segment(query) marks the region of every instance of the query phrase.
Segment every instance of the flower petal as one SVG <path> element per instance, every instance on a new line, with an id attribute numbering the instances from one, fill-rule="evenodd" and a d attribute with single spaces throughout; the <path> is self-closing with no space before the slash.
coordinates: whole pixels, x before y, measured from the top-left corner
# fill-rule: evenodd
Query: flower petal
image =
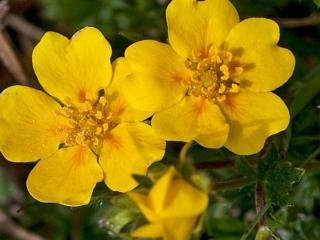
<path id="1" fill-rule="evenodd" d="M 208 196 L 204 193 L 194 187 L 179 176 L 174 167 L 170 167 L 164 175 L 158 180 L 149 193 L 150 205 L 151 203 L 157 215 L 158 215 L 163 219 L 186 218 L 191 217 L 198 215 L 204 211 L 207 206 L 208 202 Z"/>
<path id="2" fill-rule="evenodd" d="M 136 203 L 140 210 L 147 219 L 147 220 L 151 222 L 156 221 L 159 219 L 150 205 L 150 202 L 147 196 L 144 195 L 133 191 L 127 193 L 132 200 Z"/>
<path id="3" fill-rule="evenodd" d="M 125 53 L 125 57 L 131 68 L 132 74 L 127 81 L 130 82 L 122 89 L 125 97 L 132 106 L 141 110 L 153 112 L 161 110 L 171 106 L 179 101 L 184 95 L 187 89 L 180 83 L 190 74 L 184 66 L 184 59 L 177 55 L 169 45 L 150 40 L 143 41 L 137 42 L 128 47 Z"/>
<path id="4" fill-rule="evenodd" d="M 225 146 L 231 151 L 240 155 L 246 155 L 258 153 L 263 147 L 266 139 L 270 136 L 286 129 L 290 119 L 289 112 L 284 102 L 279 97 L 272 93 L 256 93 L 244 90 L 239 93 L 234 95 L 230 95 L 226 101 L 221 104 L 221 106 L 230 125 L 230 131 L 228 139 Z"/>
<path id="5" fill-rule="evenodd" d="M 91 27 L 86 27 L 78 32 L 69 40 L 60 34 L 52 32 L 47 32 L 42 38 L 39 43 L 35 48 L 33 52 L 33 67 L 40 83 L 49 94 L 58 98 L 63 102 L 67 104 L 75 104 L 82 103 L 85 99 L 94 100 L 97 98 L 99 90 L 103 89 L 107 86 L 111 79 L 112 72 L 110 60 L 112 51 L 110 45 L 99 30 Z"/>
<path id="6" fill-rule="evenodd" d="M 152 224 L 148 224 L 144 225 L 133 231 L 131 235 L 134 237 L 140 237 L 155 238 L 163 236 L 164 231 L 163 226 L 161 223 L 150 223 Z M 163 240 L 167 240 L 169 239 L 165 239 Z"/>
<path id="7" fill-rule="evenodd" d="M 220 47 L 227 36 L 231 28 L 239 22 L 239 17 L 236 10 L 228 0 L 207 0 L 203 1 L 191 0 L 173 0 L 169 5 L 166 12 L 168 28 L 169 41 L 176 52 L 185 57 L 190 57 L 193 50 L 202 51 L 208 50 L 210 46 Z"/>
<path id="8" fill-rule="evenodd" d="M 167 190 L 166 198 L 166 202 L 164 210 L 160 213 L 161 217 L 167 219 L 182 218 L 186 218 L 196 216 L 201 214 L 206 208 L 208 204 L 208 196 L 188 183 L 184 180 L 180 178 L 175 178 L 170 182 L 170 186 Z"/>
<path id="9" fill-rule="evenodd" d="M 168 109 L 160 112 L 156 112 L 152 120 L 152 126 L 160 136 L 169 141 L 181 141 L 188 142 L 195 139 L 199 144 L 209 148 L 218 148 L 223 146 L 227 138 L 228 132 L 228 126 L 224 117 L 218 106 L 204 99 L 191 96 L 185 96 L 179 103 Z"/>
<path id="10" fill-rule="evenodd" d="M 109 188 L 113 190 L 113 191 L 126 192 L 131 190 L 138 185 L 131 175 L 136 174 L 145 175 L 149 166 L 154 162 L 161 160 L 164 154 L 165 148 L 165 142 L 156 135 L 154 131 L 149 125 L 142 123 L 121 123 L 111 131 L 104 142 L 104 145 L 101 152 L 99 161 L 105 173 L 105 182 Z"/>
<path id="11" fill-rule="evenodd" d="M 46 202 L 57 203 L 69 206 L 78 206 L 88 204 L 90 200 L 95 185 L 103 179 L 103 174 L 102 170 L 98 164 L 95 156 L 88 147 L 78 146 L 60 149 L 58 152 L 48 158 L 40 160 L 31 172 L 27 181 L 27 186 L 30 193 L 34 198 L 42 202 Z"/>
<path id="12" fill-rule="evenodd" d="M 41 158 L 49 156 L 58 150 L 59 144 L 63 142 L 66 136 L 61 130 L 63 125 L 67 124 L 66 120 L 55 112 L 60 108 L 60 105 L 49 96 L 42 92 L 28 87 L 18 86 L 12 86 L 3 91 L 0 96 L 0 150 L 7 159 L 14 162 L 22 162 L 35 161 Z"/>
<path id="13" fill-rule="evenodd" d="M 295 64 L 295 60 L 294 56 L 290 50 L 276 46 L 280 36 L 279 26 L 274 21 L 262 18 L 250 18 L 241 22 L 232 29 L 226 41 L 229 48 L 240 53 L 238 53 L 240 57 L 239 62 L 244 64 L 244 72 L 236 79 L 243 85 L 252 91 L 261 92 L 266 92 L 271 91 L 281 86 L 289 79 L 293 72 Z"/>
<path id="14" fill-rule="evenodd" d="M 123 89 L 125 89 L 130 82 L 129 82 L 127 77 L 131 74 L 130 66 L 126 62 L 125 58 L 121 57 L 115 60 L 112 65 L 113 67 L 113 75 L 111 83 L 106 89 L 106 93 L 110 102 L 110 107 L 114 118 L 116 117 L 118 122 L 133 122 L 142 121 L 148 118 L 152 115 L 152 112 L 148 112 L 139 110 L 134 108 L 128 103 L 123 94 Z"/>
<path id="15" fill-rule="evenodd" d="M 173 177 L 178 175 L 178 174 L 174 167 L 170 167 L 163 176 L 157 180 L 156 184 L 153 186 L 149 193 L 150 204 L 154 210 L 155 212 L 159 214 L 164 209 L 166 201 L 168 189 L 170 188 L 170 184 L 172 180 Z"/>
<path id="16" fill-rule="evenodd" d="M 197 219 L 197 217 L 190 217 L 192 218 L 172 219 L 166 220 L 164 224 L 164 233 L 163 235 L 165 240 L 185 239 L 190 239 L 191 235 L 192 235 L 193 227 Z"/>

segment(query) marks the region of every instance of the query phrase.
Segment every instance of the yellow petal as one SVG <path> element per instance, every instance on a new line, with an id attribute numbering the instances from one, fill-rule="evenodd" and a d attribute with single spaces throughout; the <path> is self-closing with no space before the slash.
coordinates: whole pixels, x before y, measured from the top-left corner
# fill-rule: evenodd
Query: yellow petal
<path id="1" fill-rule="evenodd" d="M 164 219 L 187 218 L 199 215 L 204 212 L 208 204 L 209 199 L 207 195 L 191 185 L 191 184 L 187 182 L 181 178 L 173 178 L 167 190 L 166 197 L 166 201 L 165 206 L 163 210 L 159 215 Z"/>
<path id="2" fill-rule="evenodd" d="M 33 197 L 42 202 L 48 202 L 57 203 L 69 206 L 79 206 L 89 203 L 93 190 L 97 182 L 100 182 L 103 178 L 102 170 L 98 164 L 95 156 L 88 147 L 78 146 L 60 149 L 58 152 L 46 159 L 41 159 L 31 172 L 28 178 L 27 183 L 28 190 Z"/>
<path id="3" fill-rule="evenodd" d="M 163 235 L 164 231 L 163 227 L 161 223 L 151 223 L 153 224 L 148 224 L 140 227 L 134 231 L 133 231 L 131 235 L 134 237 L 140 237 L 155 238 L 160 237 Z"/>
<path id="4" fill-rule="evenodd" d="M 170 167 L 163 176 L 157 180 L 156 184 L 153 186 L 149 193 L 149 198 L 150 204 L 156 213 L 159 214 L 164 209 L 166 202 L 168 189 L 171 187 L 170 184 L 171 182 L 173 177 L 178 175 L 174 167 Z"/>
<path id="5" fill-rule="evenodd" d="M 169 141 L 181 141 L 188 142 L 195 139 L 199 144 L 209 148 L 218 148 L 223 146 L 227 138 L 228 132 L 228 126 L 224 117 L 218 106 L 204 99 L 191 96 L 186 96 L 179 103 L 168 109 L 160 112 L 156 112 L 152 120 L 152 126 L 160 136 Z"/>
<path id="6" fill-rule="evenodd" d="M 99 30 L 91 27 L 86 27 L 78 32 L 69 40 L 60 34 L 52 32 L 47 32 L 42 38 L 39 43 L 35 48 L 32 55 L 34 69 L 40 83 L 49 94 L 58 98 L 63 102 L 68 104 L 72 103 L 77 104 L 82 102 L 86 99 L 94 100 L 97 98 L 99 90 L 104 89 L 108 84 L 111 79 L 112 72 L 110 60 L 112 51 L 110 45 Z"/>
<path id="7" fill-rule="evenodd" d="M 124 96 L 122 92 L 130 83 L 129 79 L 127 78 L 131 73 L 130 66 L 126 62 L 125 58 L 121 57 L 114 61 L 112 65 L 113 67 L 113 75 L 111 83 L 106 89 L 106 93 L 110 102 L 110 108 L 113 114 L 113 117 L 118 119 L 115 121 L 122 122 L 131 122 L 142 121 L 146 119 L 152 115 L 152 112 L 148 112 L 139 110 L 132 107 L 127 101 Z"/>
<path id="8" fill-rule="evenodd" d="M 55 113 L 61 106 L 49 96 L 42 92 L 28 87 L 18 86 L 12 86 L 3 91 L 0 96 L 0 149 L 3 154 L 8 160 L 16 162 L 22 162 L 35 161 L 41 158 L 49 156 L 58 150 L 59 144 L 63 142 L 66 136 L 61 130 L 64 125 L 67 124 L 65 119 Z"/>
<path id="9" fill-rule="evenodd" d="M 156 135 L 154 131 L 149 125 L 142 123 L 121 123 L 111 131 L 104 141 L 104 145 L 101 152 L 99 161 L 105 173 L 105 182 L 110 189 L 121 192 L 128 192 L 138 185 L 131 175 L 134 174 L 145 175 L 149 166 L 154 162 L 161 160 L 164 154 L 165 146 L 165 142 Z"/>
<path id="10" fill-rule="evenodd" d="M 150 40 L 137 42 L 128 47 L 125 53 L 125 57 L 131 69 L 132 73 L 127 81 L 131 83 L 122 88 L 123 93 L 128 102 L 134 107 L 146 111 L 155 112 L 173 105 L 179 101 L 184 95 L 187 89 L 182 85 L 182 81 L 188 77 L 188 72 L 184 65 L 184 59 L 177 55 L 169 45 Z"/>
<path id="11" fill-rule="evenodd" d="M 147 196 L 132 191 L 127 193 L 132 200 L 136 203 L 140 210 L 146 218 L 148 221 L 152 222 L 158 220 L 159 218 L 154 211 L 150 204 L 150 202 Z"/>
<path id="12" fill-rule="evenodd" d="M 197 219 L 196 217 L 193 217 L 189 218 L 182 218 L 166 220 L 163 225 L 164 225 L 164 229 L 163 240 L 175 240 L 179 239 L 183 240 L 187 240 L 191 239 L 191 237 L 194 225 Z"/>
<path id="13" fill-rule="evenodd" d="M 231 50 L 234 49 L 240 57 L 239 61 L 244 64 L 244 71 L 237 79 L 242 85 L 253 91 L 262 92 L 272 91 L 285 83 L 289 79 L 293 72 L 295 64 L 295 59 L 293 54 L 287 49 L 276 46 L 279 40 L 280 33 L 278 25 L 272 20 L 261 18 L 249 18 L 236 25 L 231 31 L 226 41 L 228 46 Z"/>
<path id="14" fill-rule="evenodd" d="M 179 176 L 174 167 L 170 167 L 167 171 L 155 184 L 150 191 L 149 194 L 150 203 L 155 211 L 157 215 L 161 216 L 161 219 L 186 218 L 198 215 L 204 211 L 207 206 L 208 202 L 208 196 L 204 193 L 194 187 Z"/>
<path id="15" fill-rule="evenodd" d="M 230 131 L 228 139 L 225 146 L 231 151 L 237 154 L 244 155 L 254 154 L 260 151 L 263 147 L 266 139 L 270 136 L 286 129 L 290 119 L 289 112 L 285 104 L 279 97 L 272 93 L 258 93 L 242 90 L 240 93 L 229 96 L 227 100 L 221 104 L 223 110 L 230 125 Z"/>
<path id="16" fill-rule="evenodd" d="M 219 47 L 223 42 L 227 36 L 231 28 L 239 22 L 239 17 L 236 10 L 228 0 L 208 0 L 204 1 L 190 0 L 173 0 L 169 5 L 166 12 L 167 18 L 169 41 L 172 46 L 175 50 L 178 53 L 182 56 L 189 57 L 193 50 L 202 51 L 208 50 L 210 46 Z"/>

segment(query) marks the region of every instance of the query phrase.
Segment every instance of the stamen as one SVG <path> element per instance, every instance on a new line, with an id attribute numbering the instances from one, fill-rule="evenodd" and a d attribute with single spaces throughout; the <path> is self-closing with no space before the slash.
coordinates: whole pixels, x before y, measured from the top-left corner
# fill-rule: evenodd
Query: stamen
<path id="1" fill-rule="evenodd" d="M 101 144 L 105 136 L 105 135 L 110 129 L 116 125 L 113 121 L 112 114 L 109 108 L 109 105 L 106 98 L 102 95 L 96 103 L 92 103 L 91 101 L 86 101 L 80 106 L 75 107 L 73 106 L 66 106 L 60 109 L 57 113 L 69 119 L 70 127 L 64 130 L 68 132 L 68 135 L 64 145 L 71 146 L 78 145 L 97 146 Z"/>
<path id="2" fill-rule="evenodd" d="M 202 97 L 214 102 L 220 102 L 225 101 L 228 95 L 240 92 L 240 84 L 232 79 L 241 75 L 243 71 L 243 67 L 239 63 L 235 61 L 233 55 L 230 51 L 220 50 L 212 45 L 209 49 L 207 54 L 196 50 L 192 51 L 191 58 L 185 61 L 185 66 L 192 72 L 190 79 L 185 80 L 181 83 L 188 88 L 187 94 L 198 97 Z"/>

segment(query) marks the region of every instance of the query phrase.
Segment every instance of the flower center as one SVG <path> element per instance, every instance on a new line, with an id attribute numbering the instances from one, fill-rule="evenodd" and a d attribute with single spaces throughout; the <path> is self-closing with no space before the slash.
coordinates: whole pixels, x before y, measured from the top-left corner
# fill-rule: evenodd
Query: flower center
<path id="1" fill-rule="evenodd" d="M 204 54 L 198 51 L 192 51 L 192 58 L 185 60 L 185 65 L 191 72 L 191 78 L 187 79 L 182 84 L 189 88 L 187 94 L 198 97 L 202 97 L 214 102 L 223 102 L 228 94 L 237 93 L 240 91 L 240 84 L 232 79 L 242 74 L 243 68 L 230 51 L 222 50 L 218 50 L 217 48 L 211 47 L 208 52 L 209 53 Z"/>
<path id="2" fill-rule="evenodd" d="M 90 101 L 86 100 L 80 107 L 66 106 L 62 108 L 58 111 L 58 114 L 62 115 L 69 119 L 70 126 L 67 130 L 68 135 L 65 141 L 66 146 L 82 145 L 95 146 L 99 146 L 102 142 L 105 136 L 108 131 L 116 126 L 116 124 L 113 120 L 112 112 L 110 111 L 109 106 L 105 97 L 101 96 L 97 102 L 93 103 Z"/>

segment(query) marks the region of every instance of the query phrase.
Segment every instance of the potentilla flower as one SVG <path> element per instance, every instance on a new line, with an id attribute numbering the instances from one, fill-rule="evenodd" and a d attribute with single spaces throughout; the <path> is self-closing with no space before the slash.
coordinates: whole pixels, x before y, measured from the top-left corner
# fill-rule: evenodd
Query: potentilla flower
<path id="1" fill-rule="evenodd" d="M 90 27 L 86 27 L 74 35 L 71 40 L 57 33 L 47 32 L 33 51 L 33 64 L 35 72 L 41 85 L 49 95 L 41 91 L 22 86 L 13 86 L 4 90 L 0 97 L 0 150 L 9 161 L 16 162 L 30 162 L 39 161 L 30 173 L 27 182 L 27 187 L 31 195 L 36 199 L 43 202 L 53 202 L 73 206 L 82 205 L 88 203 L 96 183 L 104 180 L 110 189 L 123 192 L 133 189 L 137 185 L 131 174 L 145 174 L 149 165 L 161 159 L 164 154 L 165 142 L 158 137 L 150 126 L 140 121 L 149 117 L 150 113 L 137 110 L 131 107 L 125 100 L 118 85 L 131 72 L 123 63 L 123 59 L 117 59 L 111 66 L 110 59 L 112 51 L 110 45 L 99 30 Z"/>
<path id="2" fill-rule="evenodd" d="M 173 0 L 169 5 L 166 12 L 168 26 L 169 44 L 164 44 L 156 41 L 148 40 L 135 43 L 128 48 L 125 53 L 127 64 L 131 66 L 133 73 L 130 77 L 130 84 L 124 90 L 125 97 L 132 105 L 140 109 L 156 112 L 152 120 L 152 125 L 157 132 L 167 140 L 188 142 L 194 140 L 206 148 L 219 148 L 224 146 L 235 153 L 243 155 L 257 153 L 263 148 L 266 138 L 285 129 L 289 122 L 289 112 L 283 101 L 277 96 L 271 92 L 285 83 L 293 73 L 295 62 L 293 54 L 288 50 L 277 46 L 279 39 L 279 27 L 274 21 L 262 18 L 250 18 L 239 22 L 239 17 L 233 5 L 227 0 L 207 0 L 203 1 L 189 0 Z"/>
<path id="3" fill-rule="evenodd" d="M 155 184 L 147 195 L 135 192 L 128 192 L 129 196 L 137 205 L 149 223 L 135 230 L 132 235 L 136 237 L 146 237 L 153 238 L 162 237 L 163 240 L 185 240 L 190 239 L 193 228 L 200 214 L 204 212 L 207 207 L 209 199 L 207 195 L 199 190 L 189 183 L 184 180 L 177 172 L 174 167 L 170 167 L 167 171 Z"/>

